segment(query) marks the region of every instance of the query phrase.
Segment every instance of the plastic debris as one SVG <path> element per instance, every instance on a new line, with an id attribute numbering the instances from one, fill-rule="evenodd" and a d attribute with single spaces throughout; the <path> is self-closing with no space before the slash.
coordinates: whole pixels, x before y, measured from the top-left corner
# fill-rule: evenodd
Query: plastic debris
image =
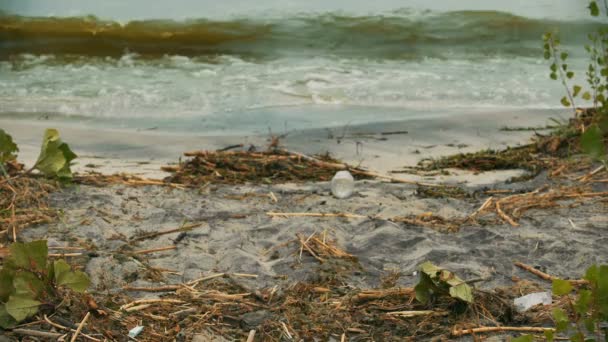
<path id="1" fill-rule="evenodd" d="M 354 188 L 354 179 L 350 172 L 346 171 L 338 171 L 332 179 L 331 184 L 331 191 L 333 195 L 337 198 L 342 199 L 347 198 L 353 194 Z"/>
<path id="2" fill-rule="evenodd" d="M 137 337 L 143 330 L 145 328 L 142 326 L 137 326 L 135 327 L 129 331 L 128 336 L 128 337 L 133 338 Z"/>
<path id="3" fill-rule="evenodd" d="M 537 292 L 533 293 L 520 297 L 516 298 L 514 301 L 515 306 L 518 311 L 523 312 L 539 304 L 548 305 L 552 304 L 552 296 L 550 292 Z"/>

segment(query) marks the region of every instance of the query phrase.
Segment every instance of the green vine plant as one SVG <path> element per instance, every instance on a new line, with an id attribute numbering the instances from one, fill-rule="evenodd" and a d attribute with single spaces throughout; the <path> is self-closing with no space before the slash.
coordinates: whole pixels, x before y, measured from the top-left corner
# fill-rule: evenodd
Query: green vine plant
<path id="1" fill-rule="evenodd" d="M 420 278 L 419 282 L 415 287 L 415 294 L 418 301 L 425 304 L 435 297 L 448 295 L 455 299 L 469 303 L 473 303 L 474 299 L 472 289 L 465 281 L 461 279 L 452 272 L 441 268 L 428 261 L 420 265 Z"/>
<path id="2" fill-rule="evenodd" d="M 27 174 L 34 170 L 39 170 L 46 178 L 57 178 L 61 180 L 70 180 L 73 176 L 71 169 L 72 163 L 77 156 L 70 148 L 69 145 L 61 140 L 59 133 L 56 129 L 46 129 L 44 134 L 40 153 L 38 158 L 32 168 L 25 172 Z M 10 179 L 5 167 L 7 162 L 16 160 L 19 149 L 11 136 L 0 128 L 0 171 L 5 178 Z"/>
<path id="3" fill-rule="evenodd" d="M 566 335 L 571 342 L 608 342 L 608 265 L 594 265 L 587 269 L 584 279 L 588 282 L 584 288 L 578 289 L 576 295 L 572 295 L 573 289 L 571 282 L 567 280 L 555 279 L 552 285 L 553 296 L 566 297 L 567 309 L 554 308 L 551 313 L 556 326 L 555 332 L 549 330 L 545 332 L 545 339 L 549 342 L 556 341 L 555 333 Z M 534 337 L 530 335 L 525 335 L 511 341 L 515 342 L 534 341 Z"/>
<path id="4" fill-rule="evenodd" d="M 16 160 L 17 154 L 19 150 L 16 144 L 14 143 L 13 138 L 2 129 L 0 129 L 0 171 L 5 178 L 9 178 L 9 176 L 5 166 L 6 163 Z"/>
<path id="5" fill-rule="evenodd" d="M 561 82 L 565 90 L 565 94 L 560 101 L 563 106 L 571 108 L 576 116 L 578 112 L 576 103 L 578 99 L 593 103 L 593 116 L 589 125 L 582 128 L 581 141 L 581 150 L 593 159 L 602 163 L 608 169 L 608 162 L 604 141 L 608 133 L 608 27 L 603 27 L 588 35 L 589 44 L 584 47 L 589 57 L 589 63 L 585 72 L 587 84 L 586 88 L 578 84 L 570 85 L 575 74 L 567 63 L 569 56 L 568 52 L 562 50 L 560 39 L 555 33 L 550 32 L 543 34 L 543 42 L 544 58 L 550 61 L 550 78 Z M 604 0 L 600 3 L 594 0 L 589 2 L 587 7 L 591 16 L 608 19 L 608 0 Z M 603 5 L 603 11 L 599 6 Z"/>
<path id="6" fill-rule="evenodd" d="M 87 275 L 80 271 L 72 271 L 71 266 L 61 259 L 52 261 L 48 259 L 48 248 L 46 239 L 27 243 L 14 243 L 9 247 L 10 253 L 9 257 L 5 259 L 3 267 L 0 271 L 0 327 L 4 329 L 11 328 L 36 314 L 41 308 L 52 309 L 59 303 L 66 289 L 78 292 L 83 292 L 88 288 L 90 281 Z"/>

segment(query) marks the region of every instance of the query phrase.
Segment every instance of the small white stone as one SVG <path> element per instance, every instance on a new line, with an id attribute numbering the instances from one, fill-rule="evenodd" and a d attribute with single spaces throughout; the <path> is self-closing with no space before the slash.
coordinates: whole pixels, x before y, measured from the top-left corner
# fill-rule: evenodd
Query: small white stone
<path id="1" fill-rule="evenodd" d="M 518 311 L 523 312 L 539 304 L 548 305 L 552 304 L 552 297 L 550 292 L 539 292 L 535 293 L 532 293 L 515 299 L 514 302 L 515 306 Z"/>

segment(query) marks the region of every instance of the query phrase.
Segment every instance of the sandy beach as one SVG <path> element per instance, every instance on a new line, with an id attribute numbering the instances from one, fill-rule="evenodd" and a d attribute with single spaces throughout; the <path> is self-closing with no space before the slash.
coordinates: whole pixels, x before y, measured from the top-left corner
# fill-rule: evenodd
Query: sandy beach
<path id="1" fill-rule="evenodd" d="M 605 54 L 607 4 L 590 0 L 585 6 L 569 0 L 538 0 L 533 2 L 386 0 L 373 1 L 177 0 L 171 2 L 72 0 L 0 0 L 0 342 L 33 341 L 249 342 L 478 341 L 590 340 L 604 340 L 606 317 L 602 301 L 608 273 L 608 149 L 606 60 L 597 57 Z"/>
<path id="2" fill-rule="evenodd" d="M 312 155 L 327 151 L 345 162 L 406 180 L 458 186 L 463 196 L 431 196 L 415 185 L 368 180 L 356 182 L 354 195 L 346 200 L 332 197 L 328 182 L 296 184 L 254 184 L 234 185 L 202 184 L 196 189 L 179 189 L 156 186 L 133 187 L 122 185 L 99 187 L 84 185 L 69 186 L 51 194 L 50 204 L 63 212 L 58 222 L 35 226 L 21 232 L 19 238 L 25 240 L 47 239 L 50 247 L 85 246 L 88 253 L 75 259 L 92 278 L 91 293 L 131 295 L 135 298 L 157 298 L 159 294 L 136 290 L 186 283 L 214 274 L 246 275 L 236 279 L 239 287 L 251 293 L 262 293 L 270 289 L 288 289 L 296 283 L 318 283 L 325 267 L 335 273 L 335 266 L 323 266 L 316 257 L 298 251 L 291 243 L 296 239 L 321 234 L 358 259 L 356 268 L 346 267 L 344 275 L 334 274 L 346 287 L 356 289 L 377 289 L 388 274 L 400 274 L 394 286 L 407 288 L 416 284 L 419 264 L 429 261 L 455 272 L 464 279 L 477 279 L 475 287 L 486 290 L 512 285 L 515 278 L 539 282 L 538 278 L 514 266 L 517 260 L 560 277 L 580 277 L 587 265 L 604 262 L 608 254 L 606 201 L 599 198 L 556 197 L 555 205 L 542 209 L 526 211 L 514 226 L 489 212 L 472 221 L 466 221 L 487 201 L 499 194 L 528 194 L 543 188 L 560 189 L 578 184 L 573 179 L 554 177 L 547 170 L 526 181 L 510 183 L 508 179 L 525 174 L 525 170 L 499 170 L 484 172 L 454 170 L 428 175 L 395 173 L 421 160 L 489 148 L 498 149 L 527 143 L 534 132 L 500 130 L 515 121 L 523 127 L 544 127 L 554 112 L 540 114 L 478 115 L 456 118 L 443 117 L 349 127 L 291 132 L 280 140 L 285 148 Z M 261 149 L 268 144 L 268 136 L 236 137 L 184 136 L 146 132 L 105 131 L 66 126 L 60 128 L 62 136 L 80 156 L 75 170 L 81 173 L 91 170 L 108 174 L 122 172 L 155 178 L 165 177 L 159 166 L 176 162 L 181 152 L 191 150 L 213 150 L 234 144 L 254 145 Z M 28 123 L 17 121 L 0 121 L 0 125 L 14 136 L 21 148 L 20 160 L 28 164 L 36 158 L 39 132 L 50 123 Z M 263 320 L 273 317 L 268 312 L 252 310 L 262 316 L 253 321 L 241 317 L 245 329 L 253 328 Z M 143 239 L 137 237 L 178 228 L 193 224 L 193 229 Z M 443 224 L 412 223 L 411 218 L 423 218 L 429 215 L 441 217 Z M 140 258 L 117 256 L 133 249 L 153 252 Z M 337 213 L 353 217 L 317 217 L 313 215 Z M 599 183 L 589 191 L 606 192 L 606 185 Z M 149 269 L 163 270 L 160 277 L 150 277 Z M 271 213 L 300 213 L 294 217 Z M 411 220 L 398 221 L 401 216 Z"/>

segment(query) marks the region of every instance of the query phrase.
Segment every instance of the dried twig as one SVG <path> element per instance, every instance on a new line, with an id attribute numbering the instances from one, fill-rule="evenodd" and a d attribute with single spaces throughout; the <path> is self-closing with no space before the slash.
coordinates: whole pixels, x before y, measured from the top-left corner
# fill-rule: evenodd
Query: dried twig
<path id="1" fill-rule="evenodd" d="M 273 217 L 330 217 L 353 218 L 369 218 L 368 216 L 362 215 L 353 214 L 345 213 L 287 213 L 267 212 L 266 215 Z"/>
<path id="2" fill-rule="evenodd" d="M 85 316 L 78 326 L 72 337 L 70 342 L 75 342 L 78 336 L 82 330 L 88 319 L 90 315 L 90 312 L 87 312 Z"/>
<path id="3" fill-rule="evenodd" d="M 152 292 L 167 292 L 176 291 L 183 287 L 180 285 L 165 285 L 167 286 L 153 287 L 141 287 L 123 286 L 123 290 L 128 291 Z"/>
<path id="4" fill-rule="evenodd" d="M 543 333 L 546 331 L 555 331 L 555 328 L 531 327 L 508 327 L 481 327 L 466 329 L 461 329 L 455 328 L 451 331 L 452 336 L 462 336 L 470 334 L 482 333 L 497 332 L 513 331 L 520 332 L 532 332 Z"/>
<path id="5" fill-rule="evenodd" d="M 68 327 L 63 326 L 50 320 L 50 319 L 45 313 L 44 318 L 44 320 L 50 325 L 56 328 L 72 332 L 76 332 L 76 330 Z M 83 337 L 92 341 L 101 342 L 101 340 L 80 332 L 80 336 L 84 336 Z"/>
<path id="6" fill-rule="evenodd" d="M 24 329 L 18 328 L 19 329 L 15 329 L 11 330 L 12 333 L 20 335 L 32 336 L 51 339 L 56 340 L 64 336 L 63 334 L 47 332 L 35 330 Z"/>
<path id="7" fill-rule="evenodd" d="M 514 265 L 535 275 L 543 279 L 548 281 L 552 281 L 559 278 L 548 274 L 537 269 L 530 265 L 525 264 L 520 262 L 515 262 Z M 588 281 L 583 279 L 579 279 L 581 280 L 570 280 L 568 281 L 574 285 L 577 285 L 588 284 Z"/>
<path id="8" fill-rule="evenodd" d="M 412 298 L 415 294 L 414 288 L 393 288 L 395 289 L 377 290 L 365 290 L 360 292 L 351 298 L 355 302 L 370 300 L 382 299 L 393 296 L 408 296 Z"/>
<path id="9" fill-rule="evenodd" d="M 400 311 L 390 312 L 386 314 L 389 316 L 395 316 L 403 318 L 409 318 L 421 316 L 445 316 L 449 314 L 447 311 L 438 311 L 426 310 L 423 310 L 419 311 Z"/>
<path id="10" fill-rule="evenodd" d="M 147 254 L 151 253 L 164 251 L 173 250 L 177 248 L 176 246 L 168 246 L 164 247 L 157 248 L 151 249 L 149 249 L 131 252 L 135 255 Z"/>
<path id="11" fill-rule="evenodd" d="M 250 330 L 249 335 L 248 333 L 248 337 L 246 341 L 247 342 L 253 342 L 255 337 L 256 331 L 257 330 Z"/>
<path id="12" fill-rule="evenodd" d="M 126 304 L 122 306 L 121 306 L 119 310 L 125 310 L 134 306 L 142 304 L 155 304 L 160 303 L 160 304 L 164 303 L 175 304 L 184 304 L 185 302 L 181 300 L 171 299 L 144 299 L 140 300 L 137 300 Z"/>
<path id="13" fill-rule="evenodd" d="M 134 242 L 140 241 L 153 238 L 164 235 L 178 232 L 182 232 L 189 231 L 202 225 L 202 223 L 196 223 L 194 224 L 184 225 L 178 228 L 163 231 L 150 233 L 142 235 L 142 236 L 132 238 L 131 241 Z"/>

